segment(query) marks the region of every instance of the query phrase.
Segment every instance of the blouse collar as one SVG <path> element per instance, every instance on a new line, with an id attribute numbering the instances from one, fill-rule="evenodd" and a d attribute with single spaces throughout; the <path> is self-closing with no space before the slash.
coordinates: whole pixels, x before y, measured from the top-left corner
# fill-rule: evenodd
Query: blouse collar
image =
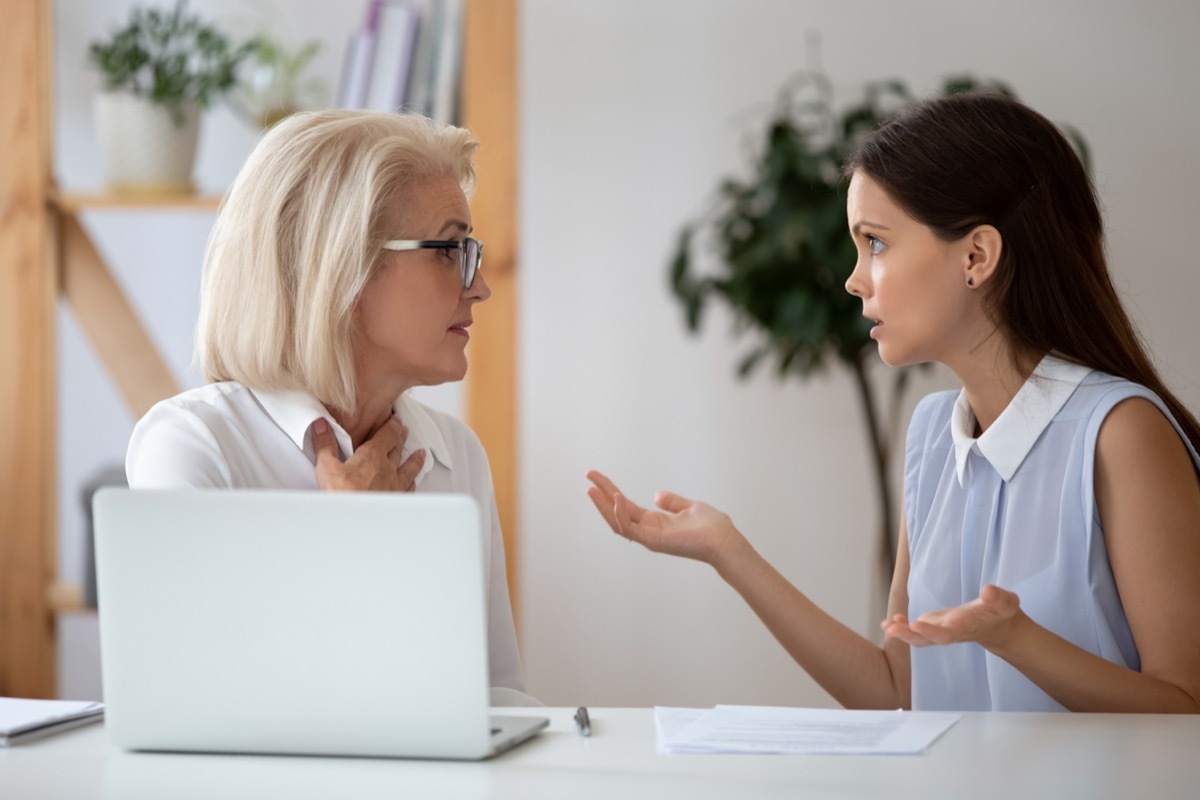
<path id="1" fill-rule="evenodd" d="M 343 459 L 354 452 L 350 436 L 317 399 L 306 393 L 297 391 L 251 390 L 258 402 L 275 423 L 315 465 L 315 457 L 310 432 L 312 424 L 320 417 L 331 425 Z M 448 469 L 454 469 L 445 438 L 426 408 L 405 393 L 396 398 L 393 409 L 410 431 L 401 455 L 405 460 L 418 449 L 426 449 L 433 458 L 427 458 L 416 478 L 415 484 L 419 485 L 421 481 L 432 468 L 435 460 Z"/>
<path id="2" fill-rule="evenodd" d="M 960 486 L 964 485 L 967 460 L 969 452 L 976 451 L 992 465 L 1006 482 L 1011 480 L 1043 432 L 1083 380 L 1093 370 L 1048 354 L 1039 363 L 1013 399 L 991 426 L 978 438 L 974 437 L 976 418 L 968 403 L 965 390 L 960 392 L 952 412 L 951 431 L 955 451 L 956 473 Z"/>

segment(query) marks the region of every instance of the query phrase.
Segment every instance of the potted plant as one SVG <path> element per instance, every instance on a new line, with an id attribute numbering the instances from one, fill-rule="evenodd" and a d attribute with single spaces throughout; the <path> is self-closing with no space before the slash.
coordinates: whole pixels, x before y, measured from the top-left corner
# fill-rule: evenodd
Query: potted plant
<path id="1" fill-rule="evenodd" d="M 237 84 L 233 97 L 233 107 L 245 120 L 264 130 L 298 110 L 313 103 L 324 91 L 324 84 L 318 77 L 303 78 L 303 73 L 321 48 L 318 40 L 310 40 L 293 49 L 271 34 L 264 32 L 254 38 L 247 71 L 248 77 Z"/>
<path id="2" fill-rule="evenodd" d="M 782 90 L 747 178 L 727 178 L 719 184 L 712 207 L 680 232 L 669 270 L 673 293 L 684 307 L 688 329 L 698 330 L 703 309 L 710 300 L 719 299 L 732 309 L 739 333 L 754 331 L 756 342 L 738 366 L 739 376 L 746 377 L 764 361 L 773 358 L 778 375 L 804 379 L 833 361 L 852 372 L 865 425 L 879 504 L 879 572 L 884 598 L 895 560 L 896 509 L 890 484 L 891 464 L 901 426 L 900 409 L 911 369 L 901 368 L 885 373 L 892 386 L 886 394 L 876 385 L 878 373 L 868 369 L 877 352 L 859 302 L 843 288 L 856 262 L 856 251 L 848 230 L 841 169 L 860 138 L 915 101 L 913 96 L 900 80 L 867 85 L 863 101 L 839 112 L 834 110 L 830 80 L 817 70 L 801 75 Z M 985 88 L 1013 96 L 1004 84 L 959 78 L 946 81 L 942 94 Z M 715 268 L 702 273 L 696 262 L 697 250 L 715 250 Z M 1064 128 L 1087 164 L 1087 147 L 1076 130 Z"/>
<path id="3" fill-rule="evenodd" d="M 253 41 L 237 44 L 216 28 L 188 12 L 187 0 L 180 0 L 172 10 L 134 7 L 127 24 L 104 39 L 91 42 L 88 60 L 102 74 L 103 88 L 96 99 L 97 124 L 110 190 L 121 193 L 191 193 L 194 189 L 191 178 L 201 109 L 206 108 L 234 88 L 238 66 L 253 51 Z"/>

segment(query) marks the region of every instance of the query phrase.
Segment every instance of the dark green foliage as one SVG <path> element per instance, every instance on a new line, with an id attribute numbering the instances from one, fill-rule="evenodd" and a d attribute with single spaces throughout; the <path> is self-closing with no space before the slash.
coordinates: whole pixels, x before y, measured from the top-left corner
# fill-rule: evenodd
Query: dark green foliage
<path id="1" fill-rule="evenodd" d="M 205 108 L 232 89 L 237 80 L 236 69 L 255 47 L 254 41 L 235 44 L 220 31 L 188 13 L 187 0 L 179 0 L 174 9 L 167 11 L 151 8 L 135 7 L 126 26 L 117 31 L 108 39 L 93 42 L 89 49 L 89 60 L 103 75 L 106 90 L 123 90 L 146 98 L 168 109 L 177 125 L 183 124 L 183 105 L 192 101 Z"/>

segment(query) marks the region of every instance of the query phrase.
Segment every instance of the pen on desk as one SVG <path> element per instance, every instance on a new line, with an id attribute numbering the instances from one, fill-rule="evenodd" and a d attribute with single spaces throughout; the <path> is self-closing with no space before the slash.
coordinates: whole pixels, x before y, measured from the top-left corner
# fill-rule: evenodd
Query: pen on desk
<path id="1" fill-rule="evenodd" d="M 585 737 L 591 736 L 591 726 L 587 708 L 582 706 L 577 709 L 574 716 L 574 720 L 578 728 L 580 734 Z"/>

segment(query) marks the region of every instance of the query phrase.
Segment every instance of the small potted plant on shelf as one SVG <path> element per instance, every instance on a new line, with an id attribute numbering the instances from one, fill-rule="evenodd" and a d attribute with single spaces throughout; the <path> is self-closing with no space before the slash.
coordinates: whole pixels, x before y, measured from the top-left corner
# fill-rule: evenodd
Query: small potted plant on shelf
<path id="1" fill-rule="evenodd" d="M 160 194 L 193 193 L 191 176 L 201 112 L 236 86 L 238 67 L 254 48 L 254 41 L 238 44 L 215 27 L 188 12 L 187 0 L 180 0 L 172 10 L 134 7 L 127 24 L 107 38 L 91 42 L 88 61 L 102 74 L 103 87 L 96 100 L 97 127 L 104 158 L 108 188 L 117 193 Z"/>
<path id="2" fill-rule="evenodd" d="M 253 48 L 245 71 L 248 75 L 236 87 L 231 98 L 233 109 L 248 122 L 264 130 L 302 108 L 313 105 L 324 92 L 324 83 L 317 77 L 304 78 L 303 74 L 320 49 L 320 41 L 310 40 L 295 48 L 289 46 L 269 32 L 261 32 L 253 41 Z"/>

